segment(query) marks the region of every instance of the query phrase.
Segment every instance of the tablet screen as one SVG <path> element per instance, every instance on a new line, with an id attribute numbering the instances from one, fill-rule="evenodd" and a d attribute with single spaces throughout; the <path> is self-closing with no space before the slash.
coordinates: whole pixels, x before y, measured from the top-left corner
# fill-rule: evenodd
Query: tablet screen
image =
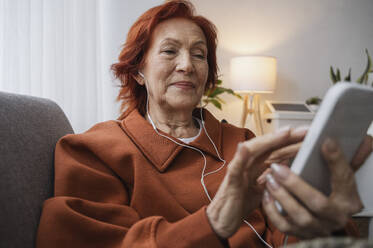
<path id="1" fill-rule="evenodd" d="M 275 111 L 288 111 L 305 112 L 311 112 L 304 104 L 300 104 L 276 103 L 272 103 L 272 105 Z"/>

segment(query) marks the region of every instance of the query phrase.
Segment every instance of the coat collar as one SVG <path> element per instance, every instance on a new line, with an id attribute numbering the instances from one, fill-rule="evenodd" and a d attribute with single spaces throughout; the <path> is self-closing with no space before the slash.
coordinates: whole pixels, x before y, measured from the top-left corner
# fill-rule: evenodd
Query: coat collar
<path id="1" fill-rule="evenodd" d="M 121 122 L 121 126 L 125 132 L 147 158 L 160 172 L 164 172 L 170 165 L 176 156 L 184 149 L 188 149 L 177 144 L 157 134 L 149 122 L 139 113 L 137 109 L 133 109 Z M 222 156 L 221 145 L 221 123 L 210 113 L 207 110 L 203 109 L 203 115 L 206 131 L 207 129 L 208 134 L 215 144 L 221 156 Z M 218 157 L 215 149 L 203 129 L 202 129 L 200 135 L 192 142 L 188 144 L 195 147 L 217 159 Z M 179 140 L 159 130 L 158 132 L 180 143 L 184 143 Z M 196 109 L 193 113 L 195 117 L 200 118 L 200 109 Z"/>

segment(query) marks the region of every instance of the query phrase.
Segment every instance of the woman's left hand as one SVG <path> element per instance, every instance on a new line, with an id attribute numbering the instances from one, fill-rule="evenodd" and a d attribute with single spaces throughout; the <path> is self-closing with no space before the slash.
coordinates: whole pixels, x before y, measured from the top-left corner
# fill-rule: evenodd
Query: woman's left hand
<path id="1" fill-rule="evenodd" d="M 328 197 L 307 183 L 297 175 L 291 172 L 288 167 L 280 165 L 273 165 L 271 172 L 267 177 L 266 189 L 263 199 L 263 206 L 271 222 L 282 232 L 299 237 L 304 239 L 330 235 L 334 231 L 342 229 L 346 224 L 350 217 L 361 210 L 363 205 L 359 196 L 352 166 L 346 160 L 343 153 L 337 143 L 329 139 L 322 145 L 322 152 L 331 172 L 331 182 L 332 192 Z M 275 199 L 279 202 L 286 214 L 280 214 L 275 205 Z M 366 153 L 363 154 L 366 158 Z"/>

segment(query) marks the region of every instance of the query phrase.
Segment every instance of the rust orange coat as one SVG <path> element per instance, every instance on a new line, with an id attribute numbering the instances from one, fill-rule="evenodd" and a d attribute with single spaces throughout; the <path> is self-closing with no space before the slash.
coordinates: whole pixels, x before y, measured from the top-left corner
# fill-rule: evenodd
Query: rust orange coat
<path id="1" fill-rule="evenodd" d="M 99 123 L 83 134 L 68 135 L 59 140 L 55 153 L 55 196 L 45 202 L 39 227 L 37 241 L 37 248 L 65 247 L 74 248 L 95 247 L 99 248 L 148 247 L 223 247 L 223 243 L 218 238 L 212 229 L 207 218 L 205 208 L 210 203 L 204 192 L 200 181 L 204 158 L 197 152 L 180 146 L 156 134 L 151 126 L 135 109 L 122 122 L 110 121 Z M 208 133 L 227 163 L 232 159 L 238 142 L 252 138 L 253 134 L 248 130 L 221 123 L 205 110 L 204 117 Z M 276 247 L 281 246 L 285 236 L 269 224 L 261 210 L 257 208 L 247 219 L 267 242 Z M 244 223 L 236 234 L 229 239 L 230 247 L 263 247 L 255 233 Z M 205 152 L 207 160 L 207 172 L 217 169 L 221 164 L 212 145 L 203 130 L 200 136 L 190 144 Z M 226 170 L 205 177 L 207 188 L 211 196 L 215 194 Z"/>

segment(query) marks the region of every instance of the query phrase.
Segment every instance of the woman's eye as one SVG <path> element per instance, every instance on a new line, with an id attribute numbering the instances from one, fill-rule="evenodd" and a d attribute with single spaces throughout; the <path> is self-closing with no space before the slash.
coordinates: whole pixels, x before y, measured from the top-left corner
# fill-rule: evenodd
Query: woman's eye
<path id="1" fill-rule="evenodd" d="M 171 50 L 165 50 L 162 52 L 168 55 L 174 55 L 176 52 L 177 51 Z"/>
<path id="2" fill-rule="evenodd" d="M 192 55 L 200 59 L 205 59 L 205 55 L 203 54 L 196 54 Z"/>

